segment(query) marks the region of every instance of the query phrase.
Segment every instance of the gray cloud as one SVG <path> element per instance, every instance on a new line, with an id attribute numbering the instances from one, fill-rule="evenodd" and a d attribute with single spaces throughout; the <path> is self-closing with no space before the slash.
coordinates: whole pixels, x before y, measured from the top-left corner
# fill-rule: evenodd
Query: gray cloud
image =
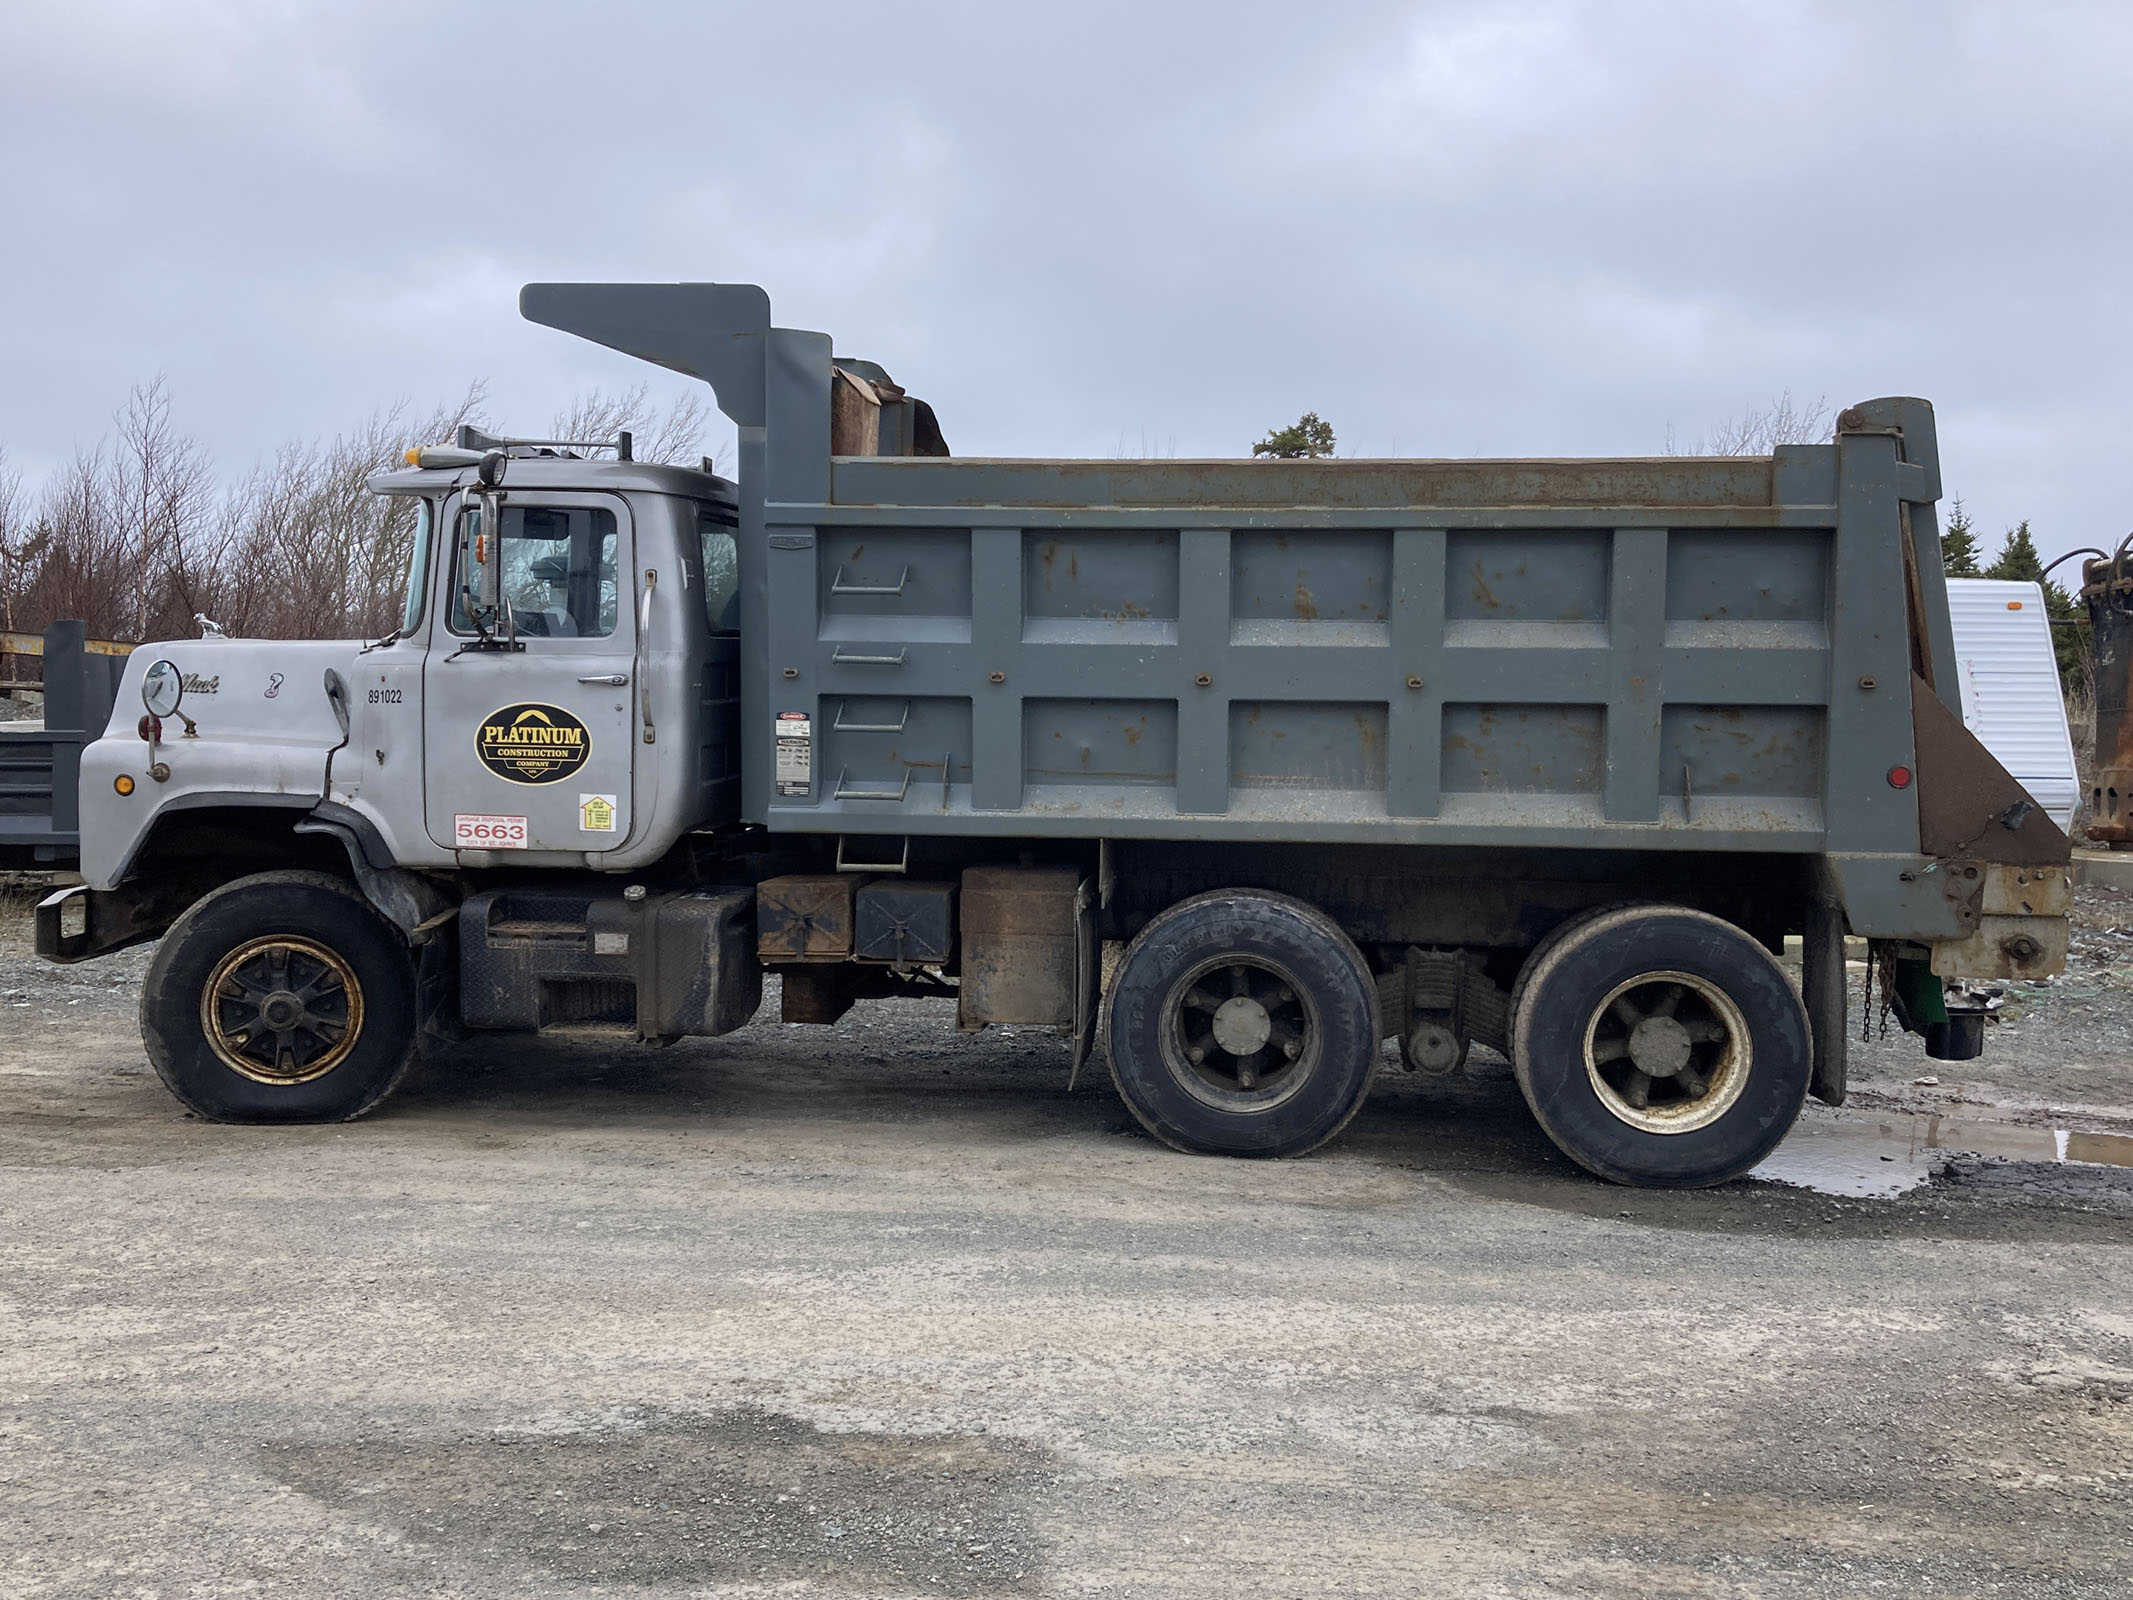
<path id="1" fill-rule="evenodd" d="M 538 428 L 571 390 L 629 385 L 649 370 L 517 320 L 515 287 L 537 277 L 761 281 L 785 324 L 825 328 L 933 401 L 959 453 L 1229 455 L 1308 406 L 1337 424 L 1345 451 L 1415 455 L 1648 453 L 1788 388 L 1799 398 L 1923 393 L 1939 405 L 1948 479 L 1990 531 L 2028 515 L 2048 552 L 2123 531 L 2114 459 L 2128 420 L 2127 62 L 2133 14 L 2113 5 L 1334 4 L 834 5 L 125 5 L 78 0 L 0 22 L 0 197 L 11 225 L 0 263 L 0 442 L 33 473 L 98 435 L 131 380 L 167 371 L 185 424 L 237 471 L 289 434 L 330 432 L 396 395 L 427 402 L 486 375 L 498 420 Z"/>

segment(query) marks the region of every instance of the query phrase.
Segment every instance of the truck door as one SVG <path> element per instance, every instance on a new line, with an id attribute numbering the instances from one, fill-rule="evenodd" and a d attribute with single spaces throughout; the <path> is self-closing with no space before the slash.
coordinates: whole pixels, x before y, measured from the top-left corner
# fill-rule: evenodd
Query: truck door
<path id="1" fill-rule="evenodd" d="M 424 673 L 425 818 L 429 835 L 438 845 L 461 850 L 601 853 L 622 847 L 631 832 L 636 637 L 631 524 L 626 502 L 608 496 L 520 491 L 508 496 L 494 547 L 482 535 L 480 503 L 470 500 L 458 510 L 446 586 Z M 502 591 L 515 619 L 517 648 L 485 648 L 470 617 L 469 570 L 476 559 L 501 560 Z"/>

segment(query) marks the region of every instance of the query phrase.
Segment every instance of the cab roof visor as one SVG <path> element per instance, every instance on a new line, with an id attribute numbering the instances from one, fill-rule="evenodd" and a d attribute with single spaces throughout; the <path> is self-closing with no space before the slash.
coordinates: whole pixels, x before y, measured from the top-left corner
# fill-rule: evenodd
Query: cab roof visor
<path id="1" fill-rule="evenodd" d="M 702 283 L 650 284 L 584 283 L 534 283 L 521 288 L 520 311 L 527 320 L 563 331 L 706 382 L 712 387 L 719 409 L 739 427 L 760 427 L 766 424 L 766 347 L 770 324 L 770 300 L 757 285 Z"/>

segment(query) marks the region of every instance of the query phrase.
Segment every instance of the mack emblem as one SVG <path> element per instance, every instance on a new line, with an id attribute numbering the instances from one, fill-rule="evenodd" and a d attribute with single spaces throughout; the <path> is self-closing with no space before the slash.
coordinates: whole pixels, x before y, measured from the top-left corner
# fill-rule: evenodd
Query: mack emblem
<path id="1" fill-rule="evenodd" d="M 519 703 L 502 708 L 483 720 L 476 740 L 478 758 L 491 772 L 511 782 L 530 785 L 554 783 L 578 771 L 590 757 L 591 741 L 585 725 L 575 715 L 557 706 L 535 703 Z"/>

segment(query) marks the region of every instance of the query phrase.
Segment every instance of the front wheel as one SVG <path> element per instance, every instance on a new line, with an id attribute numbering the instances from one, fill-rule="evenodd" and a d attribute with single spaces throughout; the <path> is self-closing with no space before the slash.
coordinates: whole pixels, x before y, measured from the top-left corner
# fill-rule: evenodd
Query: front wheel
<path id="1" fill-rule="evenodd" d="M 350 885 L 322 873 L 290 871 L 256 875 L 225 885 L 189 909 L 164 937 L 146 975 L 141 1016 L 144 1045 L 161 1079 L 184 1104 L 210 1121 L 250 1123 L 312 1123 L 352 1119 L 378 1103 L 397 1085 L 412 1060 L 416 1014 L 414 967 L 402 937 Z"/>
<path id="2" fill-rule="evenodd" d="M 1360 952 L 1330 917 L 1299 900 L 1258 892 L 1220 891 L 1181 902 L 1152 921 L 1131 944 L 1106 995 L 1103 1033 L 1119 1095 L 1146 1129 L 1175 1148 L 1202 1153 L 1271 1157 L 1301 1155 L 1336 1135 L 1359 1110 L 1371 1083 L 1379 1043 L 1376 985 Z"/>
<path id="3" fill-rule="evenodd" d="M 1511 1017 L 1512 1059 L 1517 1080 L 1538 1122 L 1560 1149 L 1591 1172 L 1618 1183 L 1654 1187 L 1701 1187 L 1739 1177 L 1762 1161 L 1790 1131 L 1804 1101 L 1813 1061 L 1806 1012 L 1783 969 L 1757 941 L 1717 917 L 1684 908 L 1642 906 L 1604 911 L 1568 925 L 1536 951 L 1519 980 Z"/>

